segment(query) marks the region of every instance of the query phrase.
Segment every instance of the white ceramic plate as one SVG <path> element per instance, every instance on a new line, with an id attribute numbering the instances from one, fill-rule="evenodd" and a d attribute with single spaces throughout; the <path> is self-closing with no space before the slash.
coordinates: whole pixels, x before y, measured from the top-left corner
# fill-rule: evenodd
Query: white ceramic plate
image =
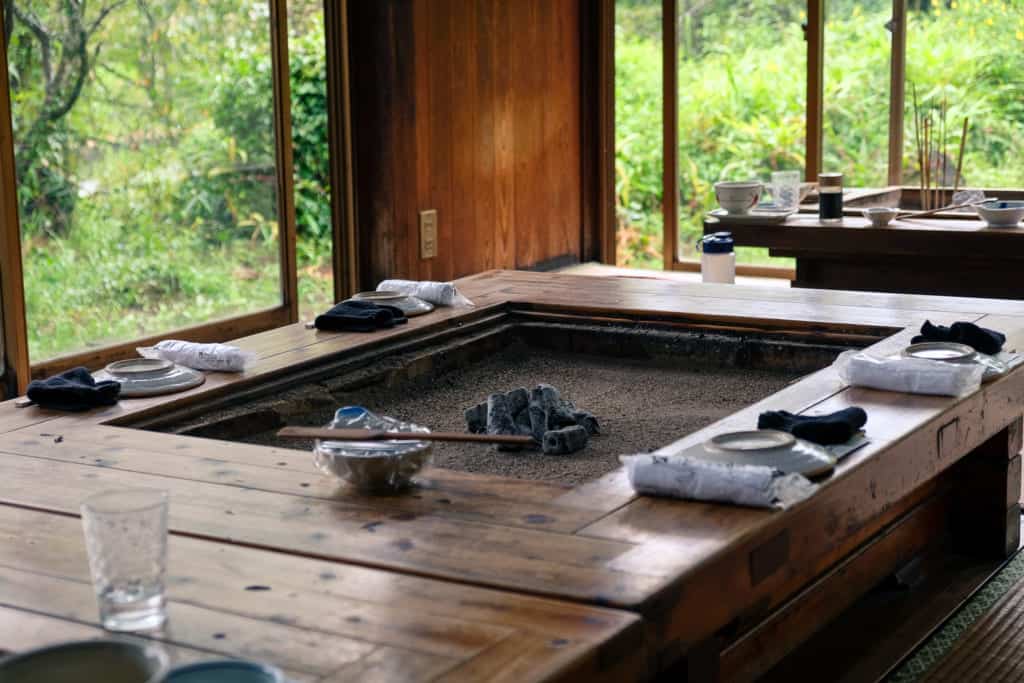
<path id="1" fill-rule="evenodd" d="M 762 208 L 755 208 L 745 214 L 732 214 L 721 208 L 712 210 L 708 215 L 717 219 L 723 224 L 733 223 L 738 224 L 782 224 L 791 216 L 797 213 L 796 208 L 786 210 Z"/>

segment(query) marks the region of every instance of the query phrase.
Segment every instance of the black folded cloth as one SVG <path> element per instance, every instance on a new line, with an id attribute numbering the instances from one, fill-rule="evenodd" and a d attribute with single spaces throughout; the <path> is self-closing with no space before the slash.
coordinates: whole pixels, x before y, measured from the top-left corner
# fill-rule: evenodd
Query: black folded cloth
<path id="1" fill-rule="evenodd" d="M 113 405 L 117 403 L 121 388 L 120 383 L 110 380 L 96 382 L 87 369 L 83 367 L 77 367 L 57 375 L 43 380 L 35 380 L 30 383 L 27 390 L 27 397 L 42 408 L 78 412 L 84 411 L 97 407 Z"/>
<path id="2" fill-rule="evenodd" d="M 934 325 L 927 320 L 920 329 L 921 334 L 912 339 L 912 343 L 933 342 L 951 342 L 963 344 L 970 346 L 979 352 L 991 355 L 999 353 L 1002 349 L 1006 339 L 1004 333 L 981 327 L 971 322 L 955 322 L 949 327 Z"/>
<path id="3" fill-rule="evenodd" d="M 773 429 L 788 432 L 799 438 L 822 445 L 840 444 L 849 441 L 866 423 L 868 414 L 860 407 L 851 407 L 828 415 L 813 416 L 797 415 L 784 411 L 770 411 L 762 413 L 758 420 L 758 429 Z"/>
<path id="4" fill-rule="evenodd" d="M 315 319 L 315 327 L 320 330 L 331 331 L 347 331 L 368 332 L 393 327 L 398 324 L 406 323 L 407 319 L 402 311 L 395 306 L 376 304 L 368 301 L 350 300 L 338 304 Z"/>

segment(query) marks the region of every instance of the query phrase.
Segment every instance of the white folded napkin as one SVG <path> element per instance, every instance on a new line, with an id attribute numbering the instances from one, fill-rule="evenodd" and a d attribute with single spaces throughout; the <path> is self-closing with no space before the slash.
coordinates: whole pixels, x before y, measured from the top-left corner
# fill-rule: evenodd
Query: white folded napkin
<path id="1" fill-rule="evenodd" d="M 849 385 L 906 393 L 932 395 L 963 396 L 980 388 L 985 369 L 983 365 L 976 363 L 953 363 L 928 359 L 901 357 L 879 358 L 860 351 L 848 351 L 841 354 L 833 364 L 842 380 Z"/>
<path id="2" fill-rule="evenodd" d="M 627 470 L 630 482 L 636 492 L 642 494 L 705 501 L 729 503 L 750 507 L 784 509 L 808 497 L 819 487 L 800 474 L 786 474 L 770 467 L 722 463 L 680 455 L 641 454 L 620 457 Z"/>
<path id="3" fill-rule="evenodd" d="M 152 347 L 140 347 L 135 350 L 144 358 L 161 358 L 193 369 L 229 372 L 243 372 L 247 365 L 256 355 L 231 345 L 213 343 L 204 344 L 178 340 L 164 340 Z"/>
<path id="4" fill-rule="evenodd" d="M 394 291 L 419 298 L 425 301 L 438 305 L 464 307 L 474 305 L 470 300 L 461 294 L 452 282 L 417 281 L 394 279 L 389 279 L 381 282 L 377 287 L 377 291 Z"/>

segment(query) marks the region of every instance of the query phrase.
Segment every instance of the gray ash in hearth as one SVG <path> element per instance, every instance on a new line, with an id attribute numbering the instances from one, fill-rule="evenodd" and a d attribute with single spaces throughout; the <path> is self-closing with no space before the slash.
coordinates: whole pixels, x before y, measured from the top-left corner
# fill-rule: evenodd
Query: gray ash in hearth
<path id="1" fill-rule="evenodd" d="M 592 435 L 598 434 L 600 430 L 596 417 L 587 411 L 578 409 L 571 401 L 564 399 L 556 388 L 548 384 L 539 384 L 529 392 L 524 386 L 505 393 L 493 393 L 485 401 L 465 410 L 465 416 L 468 432 L 477 433 L 532 436 L 546 455 L 562 455 L 574 453 L 584 448 Z M 499 450 L 520 450 L 515 446 L 499 446 Z"/>

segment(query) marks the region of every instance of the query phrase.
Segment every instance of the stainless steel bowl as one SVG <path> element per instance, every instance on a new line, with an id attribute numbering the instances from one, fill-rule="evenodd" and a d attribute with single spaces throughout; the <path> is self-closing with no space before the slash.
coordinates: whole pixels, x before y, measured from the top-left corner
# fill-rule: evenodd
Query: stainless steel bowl
<path id="1" fill-rule="evenodd" d="M 361 491 L 380 494 L 394 493 L 404 490 L 412 484 L 413 478 L 422 468 L 430 463 L 432 455 L 432 442 L 417 441 L 376 440 L 372 441 L 342 441 L 316 440 L 314 447 L 314 461 L 318 468 L 325 473 L 339 478 Z M 383 416 L 379 416 L 359 406 L 348 406 L 338 410 L 329 428 L 359 428 L 403 432 L 429 432 L 428 428 Z"/>
<path id="2" fill-rule="evenodd" d="M 432 449 L 429 444 L 424 447 L 402 453 L 384 454 L 359 454 L 331 452 L 318 447 L 314 452 L 315 463 L 321 471 L 339 478 L 363 492 L 380 494 L 395 493 L 408 488 L 412 483 L 414 476 L 431 461 Z"/>

